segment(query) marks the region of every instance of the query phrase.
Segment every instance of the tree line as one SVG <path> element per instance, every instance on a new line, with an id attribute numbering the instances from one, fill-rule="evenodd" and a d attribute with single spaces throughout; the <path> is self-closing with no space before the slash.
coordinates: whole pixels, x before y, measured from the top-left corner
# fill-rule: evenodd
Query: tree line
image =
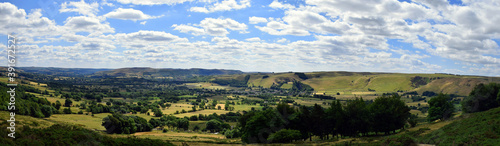
<path id="1" fill-rule="evenodd" d="M 361 98 L 357 98 L 344 104 L 339 101 L 334 101 L 329 108 L 324 108 L 316 104 L 311 107 L 302 106 L 297 109 L 283 102 L 279 103 L 276 108 L 271 108 L 261 111 L 251 111 L 239 118 L 239 125 L 241 129 L 241 138 L 243 142 L 248 143 L 290 142 L 295 140 L 311 140 L 312 136 L 317 136 L 321 139 L 329 139 L 330 137 L 357 137 L 359 136 L 395 133 L 395 131 L 404 127 L 411 114 L 409 113 L 410 109 L 400 99 L 400 95 L 394 94 L 390 96 L 384 96 L 376 98 L 372 103 L 366 102 Z"/>

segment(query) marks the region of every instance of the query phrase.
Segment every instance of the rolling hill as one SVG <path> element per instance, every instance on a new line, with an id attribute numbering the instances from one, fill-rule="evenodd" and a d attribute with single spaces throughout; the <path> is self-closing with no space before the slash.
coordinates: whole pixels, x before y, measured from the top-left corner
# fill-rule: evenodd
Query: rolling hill
<path id="1" fill-rule="evenodd" d="M 99 76 L 106 77 L 118 77 L 125 78 L 129 77 L 146 78 L 187 78 L 195 76 L 204 76 L 219 75 L 242 74 L 243 72 L 238 70 L 234 70 L 212 69 L 201 69 L 197 68 L 187 69 L 179 69 L 161 68 L 161 69 L 145 67 L 137 67 L 135 68 L 123 68 L 111 70 L 97 72 L 89 76 L 98 78 Z"/>
<path id="2" fill-rule="evenodd" d="M 470 76 L 464 76 L 444 74 L 412 74 L 390 73 L 378 73 L 356 72 L 312 72 L 308 73 L 284 73 L 252 74 L 247 84 L 250 86 L 261 86 L 267 88 L 271 87 L 274 84 L 282 84 L 281 88 L 287 88 L 292 81 L 301 81 L 302 83 L 310 85 L 317 93 L 336 94 L 337 92 L 344 93 L 364 93 L 368 92 L 375 93 L 396 92 L 399 91 L 408 92 L 415 91 L 420 94 L 426 91 L 431 91 L 436 93 L 457 94 L 455 95 L 467 96 L 476 85 L 481 83 L 500 82 L 500 77 L 494 77 Z"/>

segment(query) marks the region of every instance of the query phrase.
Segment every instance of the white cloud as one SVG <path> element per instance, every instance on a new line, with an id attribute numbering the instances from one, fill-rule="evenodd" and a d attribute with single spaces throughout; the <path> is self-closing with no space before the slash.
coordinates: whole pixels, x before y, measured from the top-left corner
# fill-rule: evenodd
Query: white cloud
<path id="1" fill-rule="evenodd" d="M 220 11 L 227 11 L 243 9 L 251 6 L 250 0 L 239 0 L 239 3 L 234 0 L 224 0 L 221 2 L 219 2 L 207 7 L 191 7 L 189 11 L 196 12 L 206 13 L 210 13 Z"/>
<path id="2" fill-rule="evenodd" d="M 74 17 L 68 17 L 65 22 L 65 27 L 70 31 L 76 32 L 80 32 L 99 33 L 97 34 L 106 33 L 114 33 L 114 28 L 113 28 L 107 23 L 103 22 L 102 23 L 100 19 L 93 17 L 81 16 L 78 16 Z"/>
<path id="3" fill-rule="evenodd" d="M 254 42 L 259 42 L 262 40 L 258 37 L 253 37 L 251 38 L 244 39 L 247 41 Z"/>
<path id="4" fill-rule="evenodd" d="M 139 23 L 142 25 L 145 25 L 147 22 L 148 21 L 144 21 Z"/>
<path id="5" fill-rule="evenodd" d="M 194 0 L 115 0 L 118 2 L 124 4 L 144 5 L 172 5 L 181 4 L 185 2 L 189 2 Z"/>
<path id="6" fill-rule="evenodd" d="M 87 3 L 83 0 L 82 0 L 78 2 L 65 2 L 61 4 L 61 8 L 59 10 L 61 13 L 66 12 L 74 12 L 87 16 L 95 16 L 96 14 L 99 10 L 99 4 L 96 2 L 89 4 Z"/>
<path id="7" fill-rule="evenodd" d="M 118 19 L 127 20 L 131 20 L 135 21 L 140 20 L 153 19 L 158 18 L 163 16 L 151 16 L 143 13 L 142 11 L 129 8 L 128 9 L 118 8 L 104 15 L 105 17 Z"/>
<path id="8" fill-rule="evenodd" d="M 147 45 L 167 45 L 171 43 L 180 42 L 187 42 L 188 40 L 189 39 L 179 37 L 162 31 L 153 31 L 139 30 L 141 31 L 130 33 L 119 33 L 115 35 L 114 36 L 114 40 L 115 39 L 117 43 L 128 48 L 146 48 Z"/>
<path id="9" fill-rule="evenodd" d="M 282 38 L 276 41 L 279 43 L 284 43 L 288 41 L 286 38 Z"/>
<path id="10" fill-rule="evenodd" d="M 191 26 L 182 24 L 181 25 L 177 25 L 175 24 L 171 26 L 175 28 L 173 29 L 179 31 L 183 33 L 187 33 L 191 32 L 191 34 L 196 35 L 201 35 L 205 34 L 205 30 L 204 29 Z"/>
<path id="11" fill-rule="evenodd" d="M 15 33 L 20 34 L 18 40 L 26 40 L 19 43 L 28 43 L 24 41 L 33 41 L 32 37 L 47 36 L 55 36 L 63 34 L 62 29 L 56 25 L 54 21 L 42 16 L 42 9 L 35 9 L 31 10 L 31 13 L 27 14 L 24 9 L 19 9 L 14 5 L 10 3 L 4 2 L 6 3 L 0 3 L 0 34 L 6 34 Z"/>
<path id="12" fill-rule="evenodd" d="M 224 36 L 230 33 L 229 32 L 228 30 L 238 31 L 241 33 L 247 33 L 246 28 L 247 30 L 247 25 L 243 23 L 240 23 L 232 19 L 228 18 L 216 18 L 218 19 L 210 18 L 206 18 L 199 23 L 201 24 L 196 24 L 192 26 L 183 24 L 179 25 L 175 24 L 171 26 L 175 28 L 173 29 L 185 33 L 189 33 L 189 32 L 194 35 L 203 35 L 220 36 Z"/>
<path id="13" fill-rule="evenodd" d="M 251 17 L 249 17 L 249 23 L 252 24 L 264 23 L 268 22 L 266 18 L 261 17 L 257 17 L 253 16 Z"/>
<path id="14" fill-rule="evenodd" d="M 269 7 L 277 9 L 289 9 L 294 8 L 296 7 L 290 4 L 284 4 L 280 2 L 279 2 L 276 0 L 274 0 L 269 6 Z"/>

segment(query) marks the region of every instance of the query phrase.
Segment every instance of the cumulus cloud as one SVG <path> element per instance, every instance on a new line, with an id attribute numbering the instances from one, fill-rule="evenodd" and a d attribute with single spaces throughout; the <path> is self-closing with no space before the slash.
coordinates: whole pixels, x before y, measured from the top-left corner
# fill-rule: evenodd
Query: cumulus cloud
<path id="1" fill-rule="evenodd" d="M 61 13 L 66 12 L 74 12 L 78 13 L 82 15 L 91 16 L 95 16 L 95 15 L 99 10 L 99 4 L 96 2 L 89 4 L 87 3 L 83 0 L 76 2 L 65 2 L 61 4 L 61 8 L 59 10 Z"/>
<path id="2" fill-rule="evenodd" d="M 103 33 L 114 33 L 114 28 L 112 28 L 109 24 L 105 22 L 101 22 L 101 20 L 95 17 L 79 16 L 75 16 L 77 17 L 68 17 L 64 23 L 65 23 L 65 27 L 70 30 L 76 32 Z"/>
<path id="3" fill-rule="evenodd" d="M 239 0 L 239 2 L 236 2 L 236 0 L 224 0 L 221 2 L 219 2 L 207 7 L 192 7 L 188 10 L 193 12 L 210 13 L 220 11 L 227 11 L 243 9 L 251 6 L 250 0 Z"/>
<path id="4" fill-rule="evenodd" d="M 268 22 L 266 18 L 261 17 L 257 17 L 253 16 L 251 17 L 249 17 L 249 23 L 252 24 L 264 23 Z"/>
<path id="5" fill-rule="evenodd" d="M 190 33 L 194 35 L 203 35 L 220 36 L 224 36 L 230 33 L 229 32 L 228 30 L 238 31 L 241 33 L 247 33 L 247 25 L 243 23 L 240 23 L 232 19 L 228 18 L 216 18 L 218 19 L 210 18 L 206 18 L 203 20 L 198 24 L 190 25 L 181 24 L 181 25 L 173 24 L 174 29 L 184 33 Z"/>
<path id="6" fill-rule="evenodd" d="M 114 10 L 113 11 L 106 14 L 103 16 L 110 18 L 126 20 L 131 20 L 135 21 L 140 20 L 153 19 L 158 18 L 163 16 L 151 16 L 143 13 L 142 11 L 129 8 L 127 9 L 119 8 Z"/>
<path id="7" fill-rule="evenodd" d="M 258 37 L 254 37 L 252 38 L 248 38 L 244 40 L 252 42 L 258 42 L 262 40 Z"/>
<path id="8" fill-rule="evenodd" d="M 185 2 L 189 2 L 194 0 L 115 0 L 118 2 L 124 4 L 144 5 L 172 5 L 181 4 Z"/>

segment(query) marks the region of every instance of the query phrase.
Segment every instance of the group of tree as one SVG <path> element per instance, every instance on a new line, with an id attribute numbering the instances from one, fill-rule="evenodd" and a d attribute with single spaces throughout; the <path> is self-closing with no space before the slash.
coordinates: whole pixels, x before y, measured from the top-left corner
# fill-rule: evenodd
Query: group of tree
<path id="1" fill-rule="evenodd" d="M 188 130 L 189 126 L 189 120 L 186 118 L 178 118 L 174 116 L 170 115 L 163 115 L 161 118 L 157 119 L 151 118 L 149 122 L 153 127 L 168 127 L 173 129 L 177 129 Z"/>
<path id="2" fill-rule="evenodd" d="M 33 126 L 22 126 L 16 127 L 16 139 L 5 136 L 0 137 L 0 145 L 55 145 L 53 146 L 62 145 L 156 145 L 173 146 L 173 144 L 167 141 L 155 139 L 130 137 L 114 138 L 89 129 L 83 128 L 79 126 L 71 125 L 64 124 L 64 125 L 59 124 L 55 124 L 46 128 L 30 128 Z M 2 124 L 0 127 L 0 134 L 6 135 L 11 132 L 6 128 L 8 124 Z"/>
<path id="3" fill-rule="evenodd" d="M 106 129 L 106 133 L 131 134 L 137 132 L 151 131 L 153 127 L 153 125 L 149 123 L 146 119 L 136 116 L 126 116 L 121 114 L 115 113 L 112 114 L 104 118 L 103 117 L 102 127 L 103 125 Z"/>
<path id="4" fill-rule="evenodd" d="M 452 115 L 454 113 L 455 109 L 450 97 L 448 95 L 441 93 L 437 96 L 433 98 L 428 101 L 429 106 L 427 119 L 429 120 L 427 121 L 444 120 L 449 119 Z"/>
<path id="5" fill-rule="evenodd" d="M 465 97 L 463 101 L 462 102 L 462 111 L 467 113 L 471 113 L 489 110 L 490 109 L 495 108 L 500 106 L 500 83 L 496 83 L 482 84 L 483 83 L 479 84 L 470 92 L 469 96 Z"/>
<path id="6" fill-rule="evenodd" d="M 383 133 L 388 134 L 404 127 L 410 115 L 410 109 L 401 100 L 399 95 L 395 94 L 390 96 L 384 96 L 376 98 L 372 103 L 368 104 L 361 98 L 357 98 L 342 105 L 338 100 L 333 102 L 330 107 L 326 109 L 316 104 L 312 107 L 301 106 L 298 110 L 283 102 L 278 104 L 276 108 L 271 108 L 261 111 L 252 111 L 240 117 L 239 124 L 241 128 L 242 137 L 242 141 L 246 143 L 288 142 L 295 140 L 303 140 L 310 139 L 314 134 L 322 139 L 329 139 L 329 136 L 343 136 L 356 137 L 364 135 Z"/>
<path id="7" fill-rule="evenodd" d="M 243 78 L 245 79 L 240 80 L 236 79 L 216 79 L 212 81 L 212 83 L 216 83 L 220 85 L 224 86 L 228 85 L 232 87 L 245 87 L 249 86 L 247 85 L 249 78 L 250 80 L 250 75 L 247 75 Z"/>
<path id="8" fill-rule="evenodd" d="M 27 92 L 31 91 L 35 91 L 35 88 L 29 86 L 19 85 L 13 90 L 4 83 L 0 81 L 0 92 L 4 93 L 0 95 L 0 105 L 1 103 L 0 109 L 5 111 L 10 110 L 15 110 L 16 114 L 23 115 L 28 115 L 33 117 L 42 118 L 50 117 L 53 114 L 59 114 L 58 107 L 55 103 L 51 103 L 45 98 L 38 98 L 34 95 Z M 15 96 L 15 101 L 11 101 L 11 94 Z M 16 92 L 8 93 L 11 91 L 15 91 Z"/>

